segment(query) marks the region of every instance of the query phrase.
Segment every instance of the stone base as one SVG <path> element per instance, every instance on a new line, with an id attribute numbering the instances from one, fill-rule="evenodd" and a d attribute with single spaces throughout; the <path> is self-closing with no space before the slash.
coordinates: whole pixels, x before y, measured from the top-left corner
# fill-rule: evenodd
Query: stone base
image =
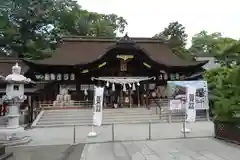
<path id="1" fill-rule="evenodd" d="M 20 132 L 23 132 L 24 130 L 24 128 L 23 127 L 20 127 L 16 128 L 0 128 L 0 143 L 1 143 L 6 146 L 7 144 L 7 146 L 11 145 L 9 146 L 16 145 L 20 145 L 28 143 L 31 141 L 30 137 L 24 136 L 25 137 L 21 136 L 16 135 Z"/>
<path id="2" fill-rule="evenodd" d="M 23 137 L 12 137 L 11 139 L 5 140 L 0 140 L 0 144 L 1 143 L 5 146 L 10 146 L 23 145 L 28 143 L 31 142 L 31 138 L 27 136 Z"/>

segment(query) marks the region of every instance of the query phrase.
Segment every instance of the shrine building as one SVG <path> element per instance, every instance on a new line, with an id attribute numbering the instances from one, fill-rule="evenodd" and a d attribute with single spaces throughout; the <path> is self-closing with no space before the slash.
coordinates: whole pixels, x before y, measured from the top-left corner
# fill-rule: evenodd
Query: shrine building
<path id="1" fill-rule="evenodd" d="M 11 68 L 17 61 L 22 68 L 22 71 L 26 77 L 30 78 L 36 82 L 35 86 L 31 85 L 27 86 L 25 91 L 29 98 L 30 103 L 37 102 L 39 104 L 66 105 L 74 105 L 81 102 L 92 101 L 94 85 L 105 86 L 104 101 L 105 107 L 113 107 L 114 103 L 122 107 L 132 107 L 145 105 L 147 98 L 155 97 L 162 98 L 167 98 L 166 91 L 166 85 L 168 80 L 185 80 L 189 79 L 194 80 L 198 79 L 204 71 L 202 67 L 208 61 L 190 61 L 184 60 L 175 55 L 168 46 L 167 42 L 160 39 L 150 38 L 131 38 L 126 35 L 124 37 L 115 39 L 86 37 L 67 37 L 63 38 L 62 42 L 50 58 L 46 58 L 42 60 L 34 60 L 20 59 L 4 57 L 0 58 L 0 75 L 6 76 L 11 73 Z M 0 84 L 0 91 L 3 95 L 5 91 L 5 84 Z M 68 100 L 68 104 L 63 102 Z"/>

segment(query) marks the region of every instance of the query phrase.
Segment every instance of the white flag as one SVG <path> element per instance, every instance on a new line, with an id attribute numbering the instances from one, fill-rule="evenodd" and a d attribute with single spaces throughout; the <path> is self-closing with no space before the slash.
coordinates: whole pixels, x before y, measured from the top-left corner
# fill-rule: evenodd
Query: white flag
<path id="1" fill-rule="evenodd" d="M 93 102 L 94 100 L 93 108 L 94 106 L 93 117 L 93 124 L 99 126 L 101 126 L 102 122 L 102 114 L 103 104 L 103 100 L 104 88 L 102 87 L 95 87 L 94 94 L 94 98 Z"/>
<path id="2" fill-rule="evenodd" d="M 196 118 L 196 98 L 195 94 L 196 92 L 196 88 L 190 86 L 188 87 L 187 88 L 187 94 L 186 109 L 186 116 L 187 114 L 186 121 L 189 122 L 195 122 Z"/>

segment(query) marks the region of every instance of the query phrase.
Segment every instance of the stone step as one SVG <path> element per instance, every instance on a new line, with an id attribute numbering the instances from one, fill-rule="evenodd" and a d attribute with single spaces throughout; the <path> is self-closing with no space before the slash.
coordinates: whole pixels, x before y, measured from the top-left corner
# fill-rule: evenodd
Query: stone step
<path id="1" fill-rule="evenodd" d="M 91 112 L 87 112 L 83 113 L 84 112 L 67 113 L 60 113 L 62 114 L 54 113 L 46 113 L 44 110 L 44 115 L 49 116 L 62 116 L 73 115 L 77 115 L 75 116 L 80 115 L 82 116 L 87 115 L 91 115 L 93 114 L 92 110 Z M 109 111 L 109 113 L 103 112 L 103 115 L 132 115 L 136 114 L 134 115 L 140 114 L 138 115 L 143 114 L 150 114 L 154 112 L 151 111 L 147 111 L 143 112 L 114 112 L 110 113 Z"/>
<path id="2" fill-rule="evenodd" d="M 135 121 L 143 121 L 156 120 L 160 120 L 160 117 L 158 116 L 154 116 L 148 117 L 150 116 L 146 116 L 144 117 L 131 117 L 107 118 L 103 118 L 103 123 L 108 123 L 123 122 L 127 123 Z M 56 124 L 61 123 L 59 124 L 70 123 L 76 123 L 74 122 L 81 123 L 87 123 L 91 124 L 92 122 L 92 118 L 88 118 L 90 119 L 53 119 L 51 120 L 47 119 L 39 121 L 38 125 L 39 124 Z M 171 121 L 183 121 L 184 119 L 184 117 L 172 117 Z M 204 117 L 196 117 L 197 121 L 202 120 L 208 120 Z M 169 117 L 165 116 L 166 117 L 161 117 L 161 120 L 165 120 L 168 121 L 169 119 Z"/>
<path id="3" fill-rule="evenodd" d="M 104 124 L 121 123 L 119 122 L 123 123 L 127 123 L 125 124 L 131 123 L 136 121 L 143 122 L 153 121 L 157 120 L 161 121 L 158 118 L 154 119 L 145 118 L 145 119 L 144 118 L 140 119 L 136 119 L 132 120 L 124 119 L 106 120 L 103 121 L 103 125 Z M 74 120 L 70 121 L 56 121 L 48 122 L 50 121 L 42 122 L 42 121 L 36 124 L 39 125 L 43 125 L 56 124 L 54 125 L 63 124 L 72 124 L 77 123 L 81 124 L 82 123 L 91 125 L 93 121 L 91 120 L 83 120 L 79 121 Z"/>
<path id="4" fill-rule="evenodd" d="M 160 113 L 160 109 L 158 108 L 151 107 L 151 109 L 149 110 L 145 108 L 128 108 L 108 109 L 104 109 L 103 112 L 103 124 L 110 124 L 115 123 L 113 124 L 124 123 L 136 123 L 134 122 L 144 123 L 148 122 L 150 120 L 153 122 L 168 122 L 169 120 L 169 114 L 168 107 L 163 108 L 161 112 L 161 116 L 159 115 Z M 68 110 L 45 110 L 42 116 L 38 122 L 37 122 L 35 127 L 43 127 L 60 126 L 87 125 L 91 125 L 92 123 L 93 112 L 92 109 L 70 109 Z M 175 112 L 171 113 L 171 122 L 182 122 L 184 119 L 184 112 Z M 198 121 L 205 121 L 207 120 L 206 115 L 202 113 L 198 113 L 196 119 Z M 156 112 L 156 108 L 157 110 L 157 115 Z"/>
<path id="5" fill-rule="evenodd" d="M 90 113 L 94 112 L 92 110 L 80 111 L 81 109 L 73 111 L 65 111 L 67 112 L 61 111 L 62 112 L 56 111 L 57 112 L 53 111 L 49 112 L 50 111 L 44 111 L 44 114 L 47 114 L 45 115 L 49 114 L 53 115 L 54 114 L 60 115 L 71 114 L 83 114 Z M 112 111 L 112 108 L 109 112 L 109 110 L 103 110 L 103 114 L 107 114 L 122 113 L 127 113 L 125 114 L 132 113 L 145 113 L 151 111 L 146 109 L 142 110 L 128 110 L 130 111 L 126 110 L 121 110 L 115 109 L 118 111 L 114 111 L 114 108 Z"/>
<path id="6" fill-rule="evenodd" d="M 55 124 L 50 123 L 48 124 L 41 124 L 41 123 L 36 126 L 37 128 L 41 128 L 44 127 L 42 128 L 57 127 L 74 126 L 74 125 L 77 126 L 91 126 L 92 124 L 92 122 L 78 122 L 75 121 L 71 122 L 67 122 Z M 122 121 L 116 121 L 112 122 L 104 121 L 102 125 L 121 124 L 127 124 L 142 123 L 142 124 L 145 123 L 149 123 L 149 121 L 150 120 L 135 120 L 130 122 Z M 153 118 L 150 123 L 168 123 L 168 122 L 167 118 L 166 120 L 158 120 L 160 119 L 154 120 Z M 171 123 L 175 123 L 184 122 L 181 120 L 174 120 L 174 118 L 171 122 Z M 206 119 L 199 119 L 196 121 L 206 121 Z"/>
<path id="7" fill-rule="evenodd" d="M 76 117 L 73 116 L 69 117 L 55 117 L 57 118 L 53 117 L 43 117 L 39 120 L 42 121 L 47 121 L 62 120 L 62 121 L 69 120 L 92 120 L 92 117 L 94 116 L 84 117 Z M 132 115 L 132 116 L 119 115 L 117 116 L 103 116 L 103 119 L 125 119 L 123 118 L 130 119 L 143 118 L 147 117 L 148 118 L 155 117 L 155 116 L 147 115 L 134 115 L 136 116 Z M 156 117 L 160 117 L 158 116 L 156 116 Z"/>

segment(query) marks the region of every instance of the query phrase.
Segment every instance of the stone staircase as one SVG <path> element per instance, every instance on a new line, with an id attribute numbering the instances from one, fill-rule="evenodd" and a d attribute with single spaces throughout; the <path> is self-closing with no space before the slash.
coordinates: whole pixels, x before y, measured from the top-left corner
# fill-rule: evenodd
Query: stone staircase
<path id="1" fill-rule="evenodd" d="M 62 126 L 83 125 L 91 125 L 93 121 L 93 113 L 92 109 L 66 109 L 62 110 L 45 110 L 40 113 L 39 118 L 36 119 L 32 126 L 33 127 L 43 127 Z M 122 123 L 145 123 L 150 121 L 154 122 L 158 122 L 160 121 L 159 116 L 158 114 L 153 114 L 153 111 L 145 108 L 120 108 L 116 109 L 104 109 L 103 112 L 103 124 L 110 124 L 115 123 L 113 124 Z"/>
<path id="2" fill-rule="evenodd" d="M 172 112 L 170 118 L 169 114 L 167 102 L 161 102 L 161 110 L 156 104 L 152 103 L 150 106 L 150 111 L 146 108 L 140 107 L 142 108 L 129 108 L 107 109 L 103 109 L 103 125 L 112 124 L 112 123 L 116 124 L 121 123 L 146 123 L 150 121 L 154 123 L 165 122 L 182 122 L 184 119 L 184 112 Z M 75 125 L 79 126 L 84 125 L 91 125 L 92 123 L 93 112 L 92 109 L 61 109 L 57 110 L 44 110 L 40 112 L 40 113 L 34 122 L 32 127 L 45 127 L 66 126 L 71 126 Z M 205 112 L 197 112 L 197 116 L 196 121 L 206 121 L 207 117 Z"/>

